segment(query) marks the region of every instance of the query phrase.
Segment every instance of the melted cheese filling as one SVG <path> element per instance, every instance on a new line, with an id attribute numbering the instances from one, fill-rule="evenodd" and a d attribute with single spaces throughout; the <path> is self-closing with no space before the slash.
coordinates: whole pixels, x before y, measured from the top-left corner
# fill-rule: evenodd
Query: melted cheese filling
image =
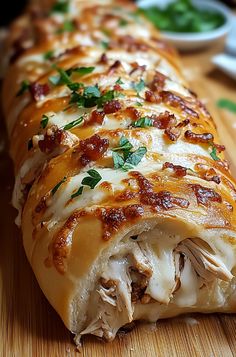
<path id="1" fill-rule="evenodd" d="M 135 320 L 144 319 L 153 322 L 160 318 L 165 316 L 166 311 L 173 308 L 193 311 L 199 302 L 203 290 L 215 286 L 215 308 L 222 306 L 225 302 L 226 297 L 221 294 L 218 280 L 225 280 L 228 284 L 233 277 L 230 271 L 231 263 L 225 264 L 222 260 L 219 252 L 215 252 L 205 242 L 198 238 L 181 240 L 179 236 L 167 237 L 161 234 L 156 236 L 159 231 L 155 230 L 132 237 L 121 243 L 116 247 L 114 255 L 109 259 L 107 267 L 102 273 L 90 298 L 87 320 L 80 336 L 90 333 L 111 341 L 121 327 Z M 199 264 L 203 264 L 209 276 L 202 274 L 192 256 L 196 258 Z M 209 295 L 205 306 L 200 306 L 203 312 L 210 300 Z"/>

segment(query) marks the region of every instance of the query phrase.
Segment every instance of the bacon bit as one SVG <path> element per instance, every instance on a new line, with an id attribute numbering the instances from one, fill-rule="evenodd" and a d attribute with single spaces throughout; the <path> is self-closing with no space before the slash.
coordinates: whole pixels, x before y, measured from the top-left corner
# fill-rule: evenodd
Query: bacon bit
<path id="1" fill-rule="evenodd" d="M 155 94 L 154 92 L 148 90 L 148 91 L 145 92 L 145 100 L 148 102 L 154 103 L 158 104 L 161 103 L 161 96 L 160 98 L 159 94 Z"/>
<path id="2" fill-rule="evenodd" d="M 212 181 L 216 183 L 216 184 L 220 184 L 221 180 L 219 176 L 217 176 L 216 172 L 213 168 L 209 168 L 211 169 L 207 170 L 203 176 L 203 180 L 204 179 L 207 181 Z"/>
<path id="3" fill-rule="evenodd" d="M 181 109 L 187 114 L 194 117 L 199 118 L 199 116 L 197 112 L 187 106 L 185 100 L 173 93 L 169 91 L 164 91 L 160 92 L 160 94 L 161 97 L 164 102 L 165 103 L 175 108 L 179 108 Z"/>
<path id="4" fill-rule="evenodd" d="M 129 35 L 125 35 L 127 36 L 120 37 L 118 40 L 118 45 L 121 45 L 118 47 L 120 47 L 128 51 L 129 52 L 143 51 L 147 51 L 149 47 L 147 44 L 140 42 L 139 43 L 136 39 Z M 116 48 L 117 46 L 117 44 L 111 42 L 110 44 L 111 46 L 115 45 Z"/>
<path id="5" fill-rule="evenodd" d="M 165 134 L 169 139 L 169 140 L 173 141 L 177 141 L 181 134 L 181 130 L 180 129 L 185 126 L 189 124 L 190 120 L 188 119 L 186 119 L 184 120 L 175 126 L 171 125 L 165 130 Z"/>
<path id="6" fill-rule="evenodd" d="M 143 176 L 140 172 L 136 171 L 132 171 L 134 172 L 130 172 L 130 175 L 136 179 L 139 185 L 141 193 L 144 191 L 147 192 L 153 192 L 153 186 L 149 180 Z"/>
<path id="7" fill-rule="evenodd" d="M 136 71 L 140 71 L 142 73 L 145 71 L 147 66 L 145 65 L 140 65 L 136 62 L 132 63 L 131 62 L 131 66 L 134 68 L 130 71 L 129 75 L 131 75 L 135 73 Z"/>
<path id="8" fill-rule="evenodd" d="M 157 193 L 153 191 L 153 186 L 141 173 L 137 172 L 131 172 L 131 175 L 136 178 L 140 188 L 140 199 L 141 203 L 152 206 L 158 207 L 163 209 L 166 210 L 173 208 L 177 205 L 183 208 L 187 208 L 189 206 L 189 202 L 185 199 L 177 197 L 172 196 L 171 192 L 165 191 L 161 191 Z"/>
<path id="9" fill-rule="evenodd" d="M 113 232 L 118 230 L 118 229 L 122 224 L 128 220 L 134 220 L 140 217 L 144 214 L 144 210 L 142 206 L 137 204 L 133 204 L 135 205 L 129 205 L 125 207 L 119 208 L 111 208 L 107 209 L 102 212 L 102 218 L 104 225 L 104 233 L 103 237 L 105 240 L 109 240 Z"/>
<path id="10" fill-rule="evenodd" d="M 183 177 L 187 175 L 187 168 L 184 167 L 180 165 L 174 165 L 174 164 L 169 162 L 165 162 L 163 165 L 162 169 L 164 170 L 168 168 L 172 169 L 177 177 Z"/>
<path id="11" fill-rule="evenodd" d="M 117 60 L 109 67 L 108 71 L 108 75 L 110 75 L 114 73 L 114 71 L 115 73 L 117 69 L 121 66 L 121 62 L 118 60 Z"/>
<path id="12" fill-rule="evenodd" d="M 175 126 L 176 122 L 177 122 L 176 118 L 174 114 L 170 114 L 170 112 L 166 111 L 165 112 L 161 114 L 158 116 L 154 116 L 154 114 L 151 118 L 153 119 L 153 126 L 158 128 L 159 129 L 165 129 L 165 135 L 172 141 L 176 141 L 179 137 L 181 133 L 180 128 L 185 125 L 189 124 L 189 119 L 187 119 Z"/>
<path id="13" fill-rule="evenodd" d="M 177 127 L 170 127 L 165 130 L 165 135 L 172 141 L 177 141 L 177 140 L 180 136 L 181 132 L 180 131 Z"/>
<path id="14" fill-rule="evenodd" d="M 41 96 L 45 96 L 50 92 L 50 88 L 48 84 L 41 84 L 36 82 L 30 85 L 30 91 L 33 97 L 36 101 L 38 101 L 43 97 Z"/>
<path id="15" fill-rule="evenodd" d="M 153 126 L 159 129 L 166 129 L 171 126 L 174 126 L 176 123 L 176 118 L 174 114 L 170 114 L 170 112 L 166 111 L 157 116 L 153 115 L 151 118 L 153 119 Z"/>
<path id="16" fill-rule="evenodd" d="M 106 103 L 105 104 L 103 108 L 105 114 L 111 114 L 116 112 L 120 110 L 121 110 L 122 107 L 119 101 L 117 100 L 112 100 Z"/>
<path id="17" fill-rule="evenodd" d="M 188 119 L 186 119 L 184 120 L 177 124 L 179 125 L 175 126 L 179 128 L 187 126 L 190 122 L 190 120 Z"/>
<path id="18" fill-rule="evenodd" d="M 141 116 L 140 112 L 135 108 L 131 106 L 129 107 L 127 107 L 124 112 L 125 112 L 126 115 L 134 121 L 138 120 Z"/>
<path id="19" fill-rule="evenodd" d="M 214 168 L 210 168 L 206 165 L 200 164 L 196 164 L 194 167 L 198 174 L 201 178 L 207 181 L 212 181 L 216 183 L 216 184 L 220 184 L 221 180 L 221 179 L 217 174 Z"/>
<path id="20" fill-rule="evenodd" d="M 60 129 L 55 125 L 54 125 L 47 129 L 47 130 L 44 136 L 44 139 L 38 141 L 38 145 L 41 152 L 48 154 L 51 153 L 67 139 L 67 134 L 64 130 Z"/>
<path id="21" fill-rule="evenodd" d="M 129 190 L 126 190 L 123 192 L 117 196 L 116 195 L 115 201 L 119 201 L 118 202 L 122 201 L 126 201 L 131 200 L 137 196 L 137 193 Z"/>
<path id="22" fill-rule="evenodd" d="M 193 143 L 208 143 L 213 141 L 214 140 L 214 136 L 210 133 L 197 134 L 189 130 L 187 130 L 184 135 L 187 140 Z"/>
<path id="23" fill-rule="evenodd" d="M 93 123 L 97 123 L 101 125 L 102 125 L 104 120 L 105 114 L 103 111 L 93 110 L 95 111 L 92 111 L 90 115 L 89 122 Z"/>
<path id="24" fill-rule="evenodd" d="M 108 62 L 108 58 L 106 54 L 107 53 L 103 53 L 99 61 L 99 63 L 103 64 L 107 64 Z"/>
<path id="25" fill-rule="evenodd" d="M 80 158 L 80 161 L 83 166 L 86 166 L 89 162 L 99 160 L 107 150 L 109 146 L 109 140 L 107 139 L 102 139 L 99 135 L 95 134 L 95 135 L 85 140 L 81 140 L 80 143 L 80 149 L 83 153 Z"/>
<path id="26" fill-rule="evenodd" d="M 224 149 L 226 149 L 224 145 L 216 144 L 214 142 L 214 147 L 216 147 L 217 151 L 220 153 L 224 151 L 226 150 Z"/>
<path id="27" fill-rule="evenodd" d="M 165 80 L 166 82 L 167 77 L 158 71 L 155 71 L 155 74 L 152 81 L 149 85 L 149 88 L 153 91 L 159 91 L 163 89 L 165 85 Z"/>
<path id="28" fill-rule="evenodd" d="M 221 203 L 222 201 L 222 197 L 216 192 L 212 189 L 205 187 L 202 186 L 198 184 L 191 184 L 189 185 L 195 194 L 198 204 L 201 204 L 206 206 L 210 203 L 208 202 L 217 202 Z"/>
<path id="29" fill-rule="evenodd" d="M 113 88 L 115 91 L 122 91 L 123 89 L 119 84 L 115 84 Z"/>

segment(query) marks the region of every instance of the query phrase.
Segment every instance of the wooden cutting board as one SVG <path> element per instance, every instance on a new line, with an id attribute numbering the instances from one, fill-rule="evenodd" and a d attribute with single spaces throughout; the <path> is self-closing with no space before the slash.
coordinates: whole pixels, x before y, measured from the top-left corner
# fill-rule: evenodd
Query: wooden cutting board
<path id="1" fill-rule="evenodd" d="M 78 356 L 70 334 L 64 326 L 60 319 L 46 300 L 39 288 L 24 254 L 22 246 L 20 233 L 14 224 L 15 211 L 10 205 L 13 176 L 12 165 L 6 153 L 7 149 L 4 146 L 5 134 L 2 126 L 0 134 L 0 291 L 0 357 L 58 357 L 69 357 Z M 150 357 L 195 356 L 208 357 L 225 356 L 229 357 L 236 356 L 236 316 L 218 315 L 192 315 L 169 320 L 161 321 L 154 325 L 140 324 L 129 334 L 121 335 L 113 342 L 109 344 L 102 342 L 92 337 L 85 337 L 80 357 L 96 357 L 125 356 Z M 207 52 L 195 53 L 182 56 L 185 70 L 192 87 L 206 102 L 217 124 L 222 140 L 226 145 L 231 168 L 236 178 L 236 116 L 226 111 L 219 111 L 215 104 L 218 99 L 223 97 L 236 100 L 236 83 L 218 71 L 214 69 L 210 62 L 211 54 L 220 50 L 220 43 L 218 47 Z"/>

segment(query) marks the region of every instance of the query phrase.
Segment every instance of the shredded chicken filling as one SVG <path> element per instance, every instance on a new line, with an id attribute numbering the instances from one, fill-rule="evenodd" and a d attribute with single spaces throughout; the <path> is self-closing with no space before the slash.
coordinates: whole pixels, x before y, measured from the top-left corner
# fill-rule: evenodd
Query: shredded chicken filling
<path id="1" fill-rule="evenodd" d="M 141 305 L 154 303 L 158 306 L 167 306 L 170 302 L 180 306 L 193 306 L 196 302 L 197 294 L 194 295 L 189 289 L 196 290 L 200 289 L 204 283 L 206 285 L 210 283 L 215 279 L 220 279 L 226 281 L 230 281 L 233 277 L 231 273 L 223 262 L 216 255 L 206 243 L 200 239 L 196 238 L 192 239 L 186 239 L 174 246 L 169 244 L 167 249 L 158 248 L 157 243 L 153 244 L 143 241 L 133 241 L 123 245 L 120 253 L 110 258 L 107 268 L 103 273 L 97 283 L 95 291 L 91 295 L 88 316 L 85 329 L 81 332 L 81 336 L 89 333 L 112 341 L 118 330 L 123 326 L 130 323 L 135 319 L 139 318 L 138 310 Z"/>

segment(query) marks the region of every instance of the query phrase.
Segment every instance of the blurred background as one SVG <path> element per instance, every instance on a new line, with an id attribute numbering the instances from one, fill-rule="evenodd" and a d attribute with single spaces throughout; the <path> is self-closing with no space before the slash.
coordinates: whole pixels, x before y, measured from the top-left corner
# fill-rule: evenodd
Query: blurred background
<path id="1" fill-rule="evenodd" d="M 23 9 L 27 2 L 27 0 L 19 0 L 14 2 L 8 1 L 4 2 L 4 10 L 2 7 L 2 10 L 0 12 L 0 26 L 4 26 L 6 25 L 19 14 Z M 224 0 L 226 1 L 221 1 L 232 7 L 236 7 L 236 0 Z M 161 0 L 156 0 L 156 4 L 163 3 L 163 1 L 165 2 L 165 0 Z M 211 0 L 213 1 L 215 0 Z"/>

